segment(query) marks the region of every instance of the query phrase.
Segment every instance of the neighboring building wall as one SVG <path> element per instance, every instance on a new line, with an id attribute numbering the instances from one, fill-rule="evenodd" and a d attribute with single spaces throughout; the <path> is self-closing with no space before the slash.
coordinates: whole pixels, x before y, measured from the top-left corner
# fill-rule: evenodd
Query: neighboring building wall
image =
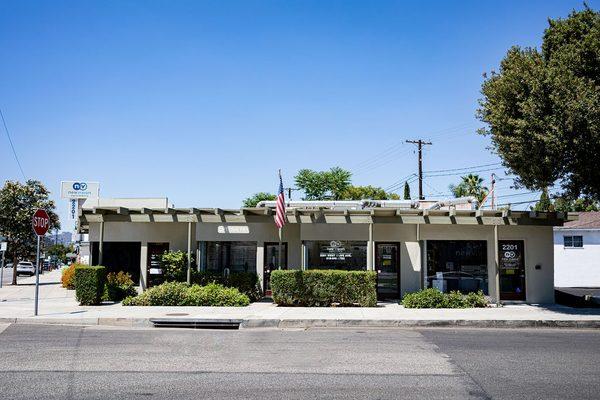
<path id="1" fill-rule="evenodd" d="M 554 233 L 555 280 L 555 287 L 600 287 L 600 229 L 566 229 L 562 230 L 556 229 Z M 583 248 L 564 248 L 563 236 L 583 236 Z"/>

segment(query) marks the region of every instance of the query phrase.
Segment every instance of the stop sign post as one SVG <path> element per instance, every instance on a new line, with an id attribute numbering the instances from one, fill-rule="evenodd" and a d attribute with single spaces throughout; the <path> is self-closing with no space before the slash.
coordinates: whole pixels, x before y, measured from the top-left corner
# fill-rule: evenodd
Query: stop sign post
<path id="1" fill-rule="evenodd" d="M 32 223 L 33 229 L 37 237 L 36 265 L 35 269 L 36 275 L 35 298 L 34 315 L 37 316 L 38 314 L 39 280 L 40 252 L 40 238 L 46 234 L 49 228 L 50 222 L 49 216 L 46 211 L 42 209 L 38 209 L 34 214 L 32 218 Z"/>

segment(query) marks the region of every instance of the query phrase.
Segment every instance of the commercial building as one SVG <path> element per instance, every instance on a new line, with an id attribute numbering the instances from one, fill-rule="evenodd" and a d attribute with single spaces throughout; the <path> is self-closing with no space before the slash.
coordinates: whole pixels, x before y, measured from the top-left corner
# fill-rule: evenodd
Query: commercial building
<path id="1" fill-rule="evenodd" d="M 563 226 L 554 228 L 555 283 L 556 287 L 600 288 L 600 212 L 581 212 L 577 221 L 566 222 Z"/>
<path id="2" fill-rule="evenodd" d="M 470 198 L 443 202 L 405 201 L 288 202 L 285 223 L 282 233 L 282 260 L 278 256 L 278 231 L 274 223 L 274 203 L 264 202 L 253 208 L 231 209 L 209 208 L 172 208 L 166 199 L 95 199 L 84 204 L 79 214 L 79 231 L 88 234 L 91 245 L 91 263 L 129 271 L 146 289 L 160 272 L 157 264 L 158 256 L 166 250 L 186 251 L 196 262 L 190 262 L 191 268 L 225 274 L 240 271 L 257 272 L 264 290 L 269 291 L 269 271 L 278 268 L 373 270 L 378 271 L 378 293 L 381 298 L 398 298 L 407 293 L 426 287 L 436 287 L 444 291 L 459 290 L 466 292 L 480 290 L 498 300 L 525 301 L 531 303 L 552 303 L 554 299 L 554 272 L 553 227 L 561 225 L 573 217 L 567 214 L 502 210 L 475 210 Z"/>

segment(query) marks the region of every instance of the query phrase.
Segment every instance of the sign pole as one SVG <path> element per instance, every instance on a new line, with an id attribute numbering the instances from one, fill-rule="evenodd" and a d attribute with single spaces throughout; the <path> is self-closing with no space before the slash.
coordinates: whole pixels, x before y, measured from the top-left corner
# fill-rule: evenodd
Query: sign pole
<path id="1" fill-rule="evenodd" d="M 37 238 L 37 242 L 36 261 L 36 275 L 35 296 L 35 302 L 34 315 L 37 316 L 38 314 L 38 307 L 39 285 L 39 269 L 40 247 L 40 237 L 38 234 Z"/>
<path id="2" fill-rule="evenodd" d="M 32 226 L 37 238 L 36 264 L 35 269 L 36 279 L 35 292 L 35 296 L 34 315 L 37 316 L 38 314 L 39 287 L 40 253 L 40 238 L 46 234 L 49 228 L 50 222 L 50 218 L 46 211 L 42 209 L 38 209 L 34 214 L 32 218 Z"/>

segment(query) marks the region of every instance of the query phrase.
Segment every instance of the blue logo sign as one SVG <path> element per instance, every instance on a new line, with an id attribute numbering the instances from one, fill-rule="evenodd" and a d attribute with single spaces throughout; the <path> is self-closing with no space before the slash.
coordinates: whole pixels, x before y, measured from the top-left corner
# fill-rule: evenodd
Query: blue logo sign
<path id="1" fill-rule="evenodd" d="M 74 182 L 72 186 L 74 190 L 78 191 L 81 190 L 83 191 L 87 189 L 87 183 L 83 182 Z"/>

